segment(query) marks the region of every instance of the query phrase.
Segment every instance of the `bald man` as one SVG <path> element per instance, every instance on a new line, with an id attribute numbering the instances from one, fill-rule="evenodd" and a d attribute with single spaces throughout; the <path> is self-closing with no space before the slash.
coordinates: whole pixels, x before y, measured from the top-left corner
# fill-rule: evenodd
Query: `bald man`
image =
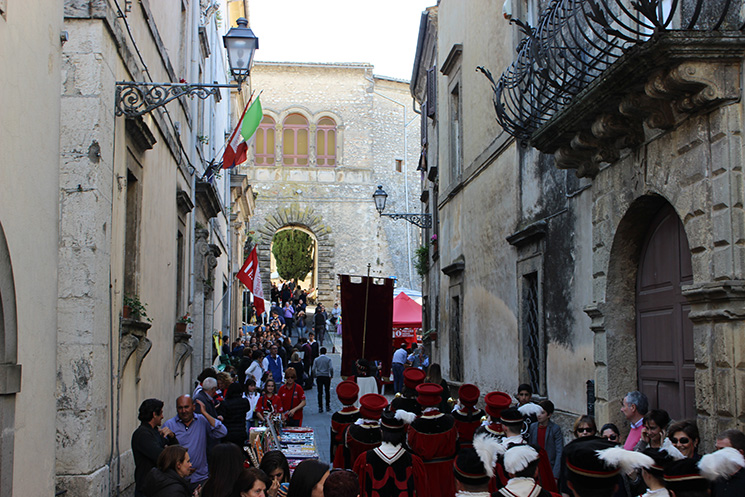
<path id="1" fill-rule="evenodd" d="M 195 403 L 189 395 L 182 395 L 176 400 L 177 416 L 166 421 L 165 426 L 173 432 L 181 445 L 187 449 L 194 471 L 190 478 L 192 483 L 201 484 L 208 479 L 207 447 L 209 438 L 218 439 L 227 436 L 227 429 L 220 421 L 209 414 L 203 402 L 199 400 L 195 401 L 200 406 L 202 414 L 195 413 Z"/>

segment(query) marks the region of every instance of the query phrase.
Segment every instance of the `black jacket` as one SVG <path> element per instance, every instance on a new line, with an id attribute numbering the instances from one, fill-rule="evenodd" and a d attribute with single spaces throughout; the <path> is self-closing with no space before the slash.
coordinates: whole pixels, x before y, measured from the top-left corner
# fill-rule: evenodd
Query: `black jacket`
<path id="1" fill-rule="evenodd" d="M 143 423 L 134 431 L 131 440 L 131 444 L 135 465 L 135 481 L 137 490 L 141 490 L 146 476 L 151 469 L 155 467 L 158 457 L 166 445 L 171 445 L 178 444 L 176 437 L 166 438 L 161 435 L 157 428 L 152 428 L 149 424 Z"/>
<path id="2" fill-rule="evenodd" d="M 147 474 L 142 491 L 148 497 L 191 497 L 193 490 L 193 485 L 185 479 L 178 475 L 175 470 L 170 470 L 163 472 L 156 467 Z"/>
<path id="3" fill-rule="evenodd" d="M 223 400 L 220 404 L 217 410 L 219 414 L 223 416 L 223 422 L 228 432 L 224 440 L 241 445 L 245 442 L 248 437 L 246 429 L 246 415 L 250 408 L 250 404 L 248 400 L 242 397 L 231 397 Z"/>

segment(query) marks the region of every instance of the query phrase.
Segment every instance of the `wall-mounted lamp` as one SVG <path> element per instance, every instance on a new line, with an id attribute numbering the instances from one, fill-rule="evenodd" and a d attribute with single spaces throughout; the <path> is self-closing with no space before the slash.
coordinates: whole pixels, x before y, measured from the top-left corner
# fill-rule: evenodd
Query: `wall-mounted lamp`
<path id="1" fill-rule="evenodd" d="M 237 20 L 238 26 L 230 29 L 227 34 L 223 36 L 224 45 L 227 50 L 229 67 L 237 85 L 222 84 L 159 83 L 139 82 L 117 82 L 115 102 L 117 116 L 137 117 L 145 114 L 181 96 L 196 96 L 202 100 L 214 95 L 218 102 L 220 98 L 220 88 L 240 88 L 242 84 L 250 74 L 255 51 L 258 47 L 258 39 L 248 26 L 248 20 L 242 17 Z"/>

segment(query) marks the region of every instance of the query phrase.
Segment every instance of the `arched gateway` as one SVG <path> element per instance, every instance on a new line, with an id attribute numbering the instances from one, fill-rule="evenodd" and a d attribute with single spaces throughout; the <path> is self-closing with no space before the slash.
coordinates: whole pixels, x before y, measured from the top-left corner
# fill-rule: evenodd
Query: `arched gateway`
<path id="1" fill-rule="evenodd" d="M 271 246 L 274 235 L 278 232 L 289 227 L 299 227 L 309 232 L 316 239 L 316 280 L 318 288 L 318 300 L 329 305 L 336 297 L 336 275 L 333 262 L 333 251 L 334 243 L 331 237 L 331 230 L 315 212 L 313 208 L 309 207 L 302 208 L 297 204 L 293 204 L 287 207 L 278 209 L 266 217 L 263 225 L 256 230 L 260 236 L 258 247 L 259 264 L 265 288 L 265 296 L 269 296 L 271 257 Z"/>

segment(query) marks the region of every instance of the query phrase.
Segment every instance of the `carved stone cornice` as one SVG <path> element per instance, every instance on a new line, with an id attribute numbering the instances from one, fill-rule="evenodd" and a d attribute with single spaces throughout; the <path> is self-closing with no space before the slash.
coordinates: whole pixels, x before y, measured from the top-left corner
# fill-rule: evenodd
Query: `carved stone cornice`
<path id="1" fill-rule="evenodd" d="M 745 50 L 742 35 L 716 34 L 667 33 L 655 40 L 627 54 L 574 99 L 571 105 L 557 114 L 531 137 L 531 145 L 545 153 L 554 154 L 557 168 L 575 169 L 578 177 L 594 177 L 602 165 L 612 163 L 618 159 L 622 150 L 637 147 L 645 141 L 645 130 L 670 130 L 693 114 L 739 100 L 742 86 L 740 78 L 741 58 Z"/>
<path id="2" fill-rule="evenodd" d="M 120 345 L 122 353 L 119 370 L 120 376 L 131 357 L 135 355 L 135 366 L 136 382 L 141 381 L 140 372 L 140 368 L 145 357 L 150 351 L 152 347 L 152 343 L 147 337 L 147 332 L 151 326 L 150 322 L 145 322 L 137 320 L 121 318 L 121 332 Z"/>
<path id="3" fill-rule="evenodd" d="M 187 359 L 193 354 L 193 348 L 190 344 L 189 341 L 192 335 L 187 333 L 180 333 L 174 333 L 175 351 L 175 360 L 174 377 L 176 377 L 183 373 L 184 366 Z"/>
<path id="4" fill-rule="evenodd" d="M 709 283 L 684 287 L 682 293 L 691 305 L 691 310 L 688 316 L 694 323 L 709 322 L 733 321 L 745 320 L 745 280 L 728 280 L 726 281 Z"/>

